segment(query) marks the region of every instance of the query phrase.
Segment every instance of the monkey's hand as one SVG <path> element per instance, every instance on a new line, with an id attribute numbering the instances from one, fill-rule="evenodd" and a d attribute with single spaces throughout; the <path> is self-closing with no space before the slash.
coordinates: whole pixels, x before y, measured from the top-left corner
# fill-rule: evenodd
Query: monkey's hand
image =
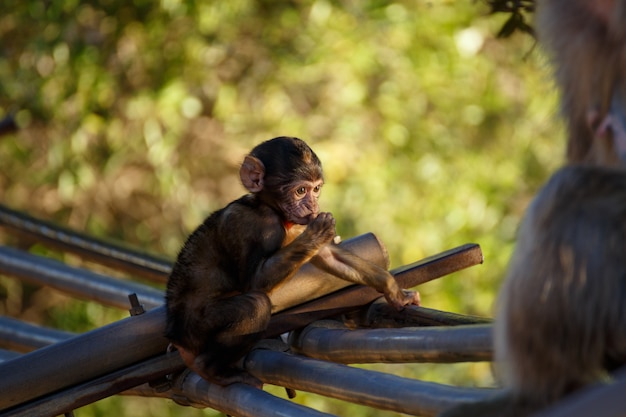
<path id="1" fill-rule="evenodd" d="M 319 248 L 331 242 L 334 238 L 336 234 L 335 229 L 335 220 L 331 213 L 323 212 L 318 214 L 316 218 L 309 223 L 306 229 L 303 233 L 308 241 L 312 242 L 314 244 Z"/>
<path id="2" fill-rule="evenodd" d="M 406 305 L 415 305 L 419 306 L 421 301 L 419 292 L 407 290 L 400 289 L 392 293 L 388 292 L 384 292 L 384 296 L 388 303 L 394 307 L 399 311 L 403 309 Z"/>

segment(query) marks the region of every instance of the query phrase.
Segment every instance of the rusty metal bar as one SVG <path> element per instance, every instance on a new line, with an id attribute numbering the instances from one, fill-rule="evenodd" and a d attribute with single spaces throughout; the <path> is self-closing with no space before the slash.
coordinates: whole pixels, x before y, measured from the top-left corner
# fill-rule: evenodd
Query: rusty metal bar
<path id="1" fill-rule="evenodd" d="M 351 285 L 351 283 L 320 270 L 311 264 L 304 264 L 293 278 L 280 286 L 269 295 L 273 306 L 272 311 L 277 312 L 307 302 Z M 389 267 L 389 256 L 382 242 L 373 233 L 368 233 L 343 241 L 340 245 L 358 256 L 386 269 Z"/>
<path id="2" fill-rule="evenodd" d="M 68 266 L 58 261 L 5 246 L 0 246 L 0 272 L 40 285 L 47 285 L 65 292 L 119 308 L 126 308 L 128 303 L 127 298 L 128 294 L 135 293 L 139 295 L 146 307 L 151 308 L 163 304 L 163 292 L 147 285 L 115 279 L 80 268 Z M 350 285 L 350 283 L 335 277 L 308 264 L 303 266 L 293 278 L 270 295 L 274 312 L 314 299 L 336 290 Z M 375 235 L 369 233 L 344 241 L 341 245 L 361 257 L 386 268 L 388 264 L 388 256 L 382 244 Z"/>
<path id="3" fill-rule="evenodd" d="M 492 329 L 490 325 L 388 329 L 351 330 L 342 326 L 337 321 L 320 321 L 311 324 L 303 329 L 291 333 L 289 340 L 294 352 L 310 357 L 341 363 L 399 363 L 422 362 L 442 363 L 492 361 Z"/>
<path id="4" fill-rule="evenodd" d="M 10 417 L 22 416 L 27 417 L 35 415 L 48 415 L 52 416 L 64 414 L 78 408 L 144 383 L 148 381 L 155 381 L 170 373 L 184 369 L 184 364 L 178 354 L 163 354 L 144 361 L 138 364 L 126 367 L 106 375 L 52 394 L 19 405 L 3 412 L 3 417 Z"/>
<path id="5" fill-rule="evenodd" d="M 375 300 L 380 297 L 380 293 L 371 288 L 358 285 L 352 285 L 321 298 L 283 311 L 273 319 L 265 335 L 267 337 L 274 337 L 292 329 L 303 327 L 312 322 L 353 311 Z M 402 288 L 409 288 L 457 271 L 483 262 L 483 256 L 479 244 L 466 244 L 427 258 L 409 265 L 398 268 L 391 271 L 398 281 Z"/>
<path id="6" fill-rule="evenodd" d="M 429 326 L 452 326 L 482 324 L 489 324 L 494 321 L 490 318 L 459 314 L 427 308 L 422 306 L 408 306 L 400 311 L 391 306 L 381 297 L 369 307 L 350 317 L 352 321 L 362 327 L 379 328 L 387 328 Z"/>
<path id="7" fill-rule="evenodd" d="M 32 352 L 0 365 L 0 375 L 12 375 L 12 378 L 0 379 L 0 409 L 14 406 L 24 402 L 115 371 L 123 367 L 148 358 L 161 352 L 166 348 L 167 342 L 163 336 L 165 317 L 165 307 L 158 307 L 146 313 L 120 321 L 59 343 Z M 317 314 L 326 317 L 338 311 L 345 311 L 344 302 L 349 305 L 349 310 L 353 310 L 371 301 L 371 295 L 365 287 L 357 288 L 351 287 L 303 305 L 297 308 L 308 313 L 308 321 L 300 317 L 295 321 L 290 319 L 284 320 L 281 316 L 293 314 L 293 309 L 272 316 L 271 324 L 278 320 L 279 326 L 273 325 L 272 331 L 280 330 L 276 335 L 304 326 L 315 320 Z M 468 245 L 442 254 L 440 258 L 432 259 L 428 263 L 439 262 L 449 263 L 449 256 L 469 257 L 467 251 L 480 254 L 480 248 L 476 245 Z M 405 278 L 411 276 L 410 270 L 403 270 L 404 283 L 409 282 Z M 448 269 L 458 268 L 459 263 L 457 258 L 452 264 L 457 266 Z M 29 382 L 34 380 L 40 381 L 35 387 Z M 341 298 L 346 290 L 350 299 Z M 81 363 L 85 366 L 75 367 L 74 363 Z M 92 361 L 94 357 L 103 359 L 98 361 Z M 374 298 L 380 295 L 373 291 Z M 145 303 L 140 294 L 140 301 Z"/>
<path id="8" fill-rule="evenodd" d="M 159 307 L 140 315 L 131 317 L 66 340 L 23 355 L 10 361 L 0 364 L 0 375 L 7 376 L 0 379 L 0 410 L 8 408 L 64 388 L 90 380 L 151 357 L 165 351 L 168 342 L 163 335 L 165 316 L 165 307 Z"/>
<path id="9" fill-rule="evenodd" d="M 245 369 L 253 375 L 267 383 L 319 394 L 367 406 L 411 415 L 434 416 L 440 411 L 457 404 L 484 399 L 496 391 L 491 389 L 461 388 L 409 379 L 383 373 L 293 355 L 275 351 L 258 349 L 252 351 L 245 360 Z"/>
<path id="10" fill-rule="evenodd" d="M 165 282 L 171 269 L 172 261 L 162 257 L 147 254 L 128 247 L 119 243 L 108 242 L 55 224 L 38 219 L 21 212 L 10 209 L 4 205 L 0 205 L 0 226 L 5 228 L 18 235 L 30 240 L 42 243 L 58 249 L 76 254 L 82 258 L 138 276 L 158 282 Z"/>
<path id="11" fill-rule="evenodd" d="M 76 296 L 96 301 L 103 304 L 121 308 L 128 308 L 128 295 L 135 292 L 149 309 L 164 303 L 163 291 L 148 286 L 129 281 L 123 281 L 95 273 L 85 269 L 68 266 L 59 261 L 0 245 L 0 272 L 34 284 L 45 285 Z"/>
<path id="12" fill-rule="evenodd" d="M 9 349 L 24 352 L 43 347 L 72 337 L 75 334 L 68 332 L 44 327 L 24 322 L 7 317 L 0 317 L 0 345 Z"/>
<path id="13" fill-rule="evenodd" d="M 291 416 L 314 417 L 331 417 L 332 415 L 281 399 L 263 391 L 244 384 L 235 384 L 225 387 L 209 383 L 196 374 L 190 372 L 182 375 L 174 391 L 179 393 L 179 400 L 185 399 L 189 400 L 189 404 L 194 406 L 209 407 L 223 412 L 228 415 L 235 415 L 239 417 L 270 417 Z"/>

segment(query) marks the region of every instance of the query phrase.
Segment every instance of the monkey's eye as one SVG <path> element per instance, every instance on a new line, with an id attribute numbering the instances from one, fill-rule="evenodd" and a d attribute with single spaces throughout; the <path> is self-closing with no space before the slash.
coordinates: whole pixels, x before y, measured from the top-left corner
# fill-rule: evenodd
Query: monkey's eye
<path id="1" fill-rule="evenodd" d="M 320 193 L 321 189 L 321 185 L 318 185 L 314 187 L 313 192 L 317 194 L 318 193 Z"/>
<path id="2" fill-rule="evenodd" d="M 299 196 L 304 196 L 306 193 L 306 188 L 304 187 L 300 187 L 296 190 L 296 194 Z"/>

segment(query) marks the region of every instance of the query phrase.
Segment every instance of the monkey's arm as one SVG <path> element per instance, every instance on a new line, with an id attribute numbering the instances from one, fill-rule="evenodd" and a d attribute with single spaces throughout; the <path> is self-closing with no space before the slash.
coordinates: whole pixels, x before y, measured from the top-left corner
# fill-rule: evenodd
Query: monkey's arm
<path id="1" fill-rule="evenodd" d="M 302 265 L 307 262 L 318 253 L 319 249 L 331 241 L 335 237 L 334 226 L 334 220 L 329 213 L 321 213 L 315 220 L 310 223 L 302 233 L 289 243 L 287 239 L 281 222 L 267 226 L 263 231 L 258 225 L 256 228 L 259 236 L 265 236 L 264 242 L 260 242 L 253 251 L 253 256 L 249 257 L 251 264 L 256 266 L 252 274 L 252 288 L 268 292 L 287 279 L 293 276 Z M 279 239 L 279 247 L 276 251 L 276 239 Z M 275 236 L 269 240 L 266 236 Z"/>
<path id="2" fill-rule="evenodd" d="M 317 254 L 311 259 L 311 263 L 323 270 L 342 279 L 355 283 L 369 286 L 384 294 L 385 297 L 390 304 L 399 309 L 409 304 L 420 305 L 420 299 L 419 293 L 415 291 L 408 291 L 402 290 L 395 279 L 389 272 L 375 264 L 369 262 L 334 244 L 328 244 L 321 248 Z"/>

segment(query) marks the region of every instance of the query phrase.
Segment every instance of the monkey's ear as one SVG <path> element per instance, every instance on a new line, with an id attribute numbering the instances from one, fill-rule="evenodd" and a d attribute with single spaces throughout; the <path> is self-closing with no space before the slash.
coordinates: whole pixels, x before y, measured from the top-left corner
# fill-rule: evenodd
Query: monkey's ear
<path id="1" fill-rule="evenodd" d="M 247 190 L 253 193 L 261 191 L 264 185 L 263 178 L 264 178 L 265 168 L 261 160 L 253 156 L 249 155 L 245 157 L 245 158 L 240 170 L 240 177 L 243 184 Z"/>

